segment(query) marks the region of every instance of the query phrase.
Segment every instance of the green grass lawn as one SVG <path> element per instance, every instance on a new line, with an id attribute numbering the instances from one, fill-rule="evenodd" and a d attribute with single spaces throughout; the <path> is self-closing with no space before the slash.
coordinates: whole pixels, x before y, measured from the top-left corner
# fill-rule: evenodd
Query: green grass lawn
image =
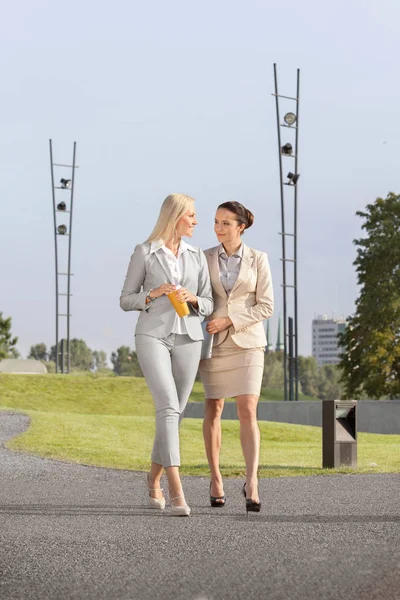
<path id="1" fill-rule="evenodd" d="M 154 430 L 154 411 L 152 401 L 144 380 L 140 378 L 116 377 L 103 377 L 92 374 L 75 376 L 51 375 L 10 375 L 0 374 L 0 409 L 15 409 L 30 416 L 31 424 L 28 430 L 7 443 L 9 448 L 46 457 L 84 464 L 143 471 L 148 469 Z M 321 450 L 322 436 L 320 428 L 278 423 L 260 422 L 261 440 L 260 477 L 269 477 L 319 474 L 339 472 L 354 472 L 348 469 L 326 470 L 321 468 Z M 358 472 L 391 472 L 400 470 L 400 435 L 381 435 L 360 433 L 358 447 Z M 184 419 L 181 430 L 182 473 L 196 475 L 208 475 L 208 471 L 201 432 L 201 419 Z M 224 476 L 244 476 L 244 463 L 240 446 L 238 421 L 223 421 L 223 446 L 221 458 L 222 469 Z M 192 400 L 201 400 L 202 386 L 196 382 Z"/>

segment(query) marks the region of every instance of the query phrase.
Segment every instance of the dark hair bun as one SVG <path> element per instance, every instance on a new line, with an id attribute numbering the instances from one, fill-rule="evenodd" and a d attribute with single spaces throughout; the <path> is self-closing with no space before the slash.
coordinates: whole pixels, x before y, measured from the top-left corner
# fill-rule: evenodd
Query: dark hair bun
<path id="1" fill-rule="evenodd" d="M 254 221 L 254 216 L 252 212 L 250 210 L 246 209 L 247 216 L 247 220 L 248 222 L 246 225 L 245 229 L 251 227 Z"/>

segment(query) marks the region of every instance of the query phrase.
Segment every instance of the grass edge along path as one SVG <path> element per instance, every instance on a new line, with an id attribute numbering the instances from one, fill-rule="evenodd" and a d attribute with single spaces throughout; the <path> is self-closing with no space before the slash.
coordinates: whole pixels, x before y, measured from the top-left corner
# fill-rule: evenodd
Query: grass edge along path
<path id="1" fill-rule="evenodd" d="M 29 415 L 31 422 L 27 431 L 7 442 L 8 448 L 58 460 L 103 467 L 144 471 L 148 470 L 155 425 L 153 403 L 144 379 L 129 377 L 103 377 L 97 374 L 88 373 L 83 375 L 18 375 L 0 374 L 0 409 L 17 411 Z M 358 433 L 358 469 L 322 470 L 322 430 L 316 427 L 260 421 L 261 438 L 260 477 L 271 477 L 358 472 L 400 472 L 400 435 L 385 435 Z M 204 447 L 200 419 L 183 419 L 181 430 L 182 474 L 209 476 Z M 244 475 L 244 463 L 239 440 L 239 422 L 223 420 L 223 441 L 221 463 L 224 476 L 240 477 Z M 201 384 L 196 382 L 191 399 L 198 399 L 202 393 Z"/>
<path id="2" fill-rule="evenodd" d="M 9 440 L 6 445 L 10 449 L 37 455 L 42 457 L 91 466 L 140 471 L 148 470 L 154 430 L 154 417 L 66 413 L 18 410 L 30 417 L 31 421 L 27 431 Z M 386 435 L 359 433 L 358 452 L 358 468 L 321 469 L 321 453 L 322 433 L 320 428 L 316 427 L 260 421 L 261 451 L 259 477 L 273 477 L 315 475 L 341 473 L 375 473 L 400 471 L 400 435 Z M 183 419 L 181 430 L 182 475 L 209 476 L 204 448 L 201 427 L 201 419 Z M 222 473 L 224 477 L 243 477 L 245 472 L 239 439 L 239 422 L 224 420 L 222 424 L 223 430 L 223 446 L 221 456 Z M 0 410 L 16 410 L 0 406 Z"/>

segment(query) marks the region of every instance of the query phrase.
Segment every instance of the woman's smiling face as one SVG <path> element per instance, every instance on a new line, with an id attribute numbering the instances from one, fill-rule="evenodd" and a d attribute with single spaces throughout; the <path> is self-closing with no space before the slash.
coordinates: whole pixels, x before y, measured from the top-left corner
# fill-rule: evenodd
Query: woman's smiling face
<path id="1" fill-rule="evenodd" d="M 241 234 L 245 228 L 244 224 L 241 224 L 237 221 L 236 214 L 226 209 L 221 208 L 217 210 L 214 223 L 214 230 L 220 243 L 232 243 L 241 244 Z"/>

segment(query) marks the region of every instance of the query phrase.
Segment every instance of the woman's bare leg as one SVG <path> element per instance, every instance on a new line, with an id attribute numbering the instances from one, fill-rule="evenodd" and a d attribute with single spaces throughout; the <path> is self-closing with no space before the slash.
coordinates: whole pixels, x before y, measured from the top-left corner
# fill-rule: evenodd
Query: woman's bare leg
<path id="1" fill-rule="evenodd" d="M 221 429 L 221 417 L 224 405 L 224 399 L 205 399 L 205 414 L 203 424 L 203 434 L 205 445 L 206 453 L 210 469 L 211 481 L 211 496 L 221 497 L 223 494 L 223 486 L 222 477 L 220 472 L 219 459 L 222 440 Z"/>
<path id="2" fill-rule="evenodd" d="M 172 466 L 170 467 L 166 467 L 166 474 L 168 479 L 169 495 L 170 502 L 173 502 L 174 506 L 185 506 L 185 500 L 181 481 L 178 466 Z"/>
<path id="3" fill-rule="evenodd" d="M 254 395 L 242 395 L 236 397 L 237 411 L 240 423 L 240 438 L 244 457 L 246 465 L 246 492 L 247 498 L 259 502 L 258 487 L 258 479 L 257 474 L 259 462 L 260 446 L 260 433 L 257 418 L 257 410 L 258 396 Z"/>
<path id="4" fill-rule="evenodd" d="M 163 466 L 157 463 L 152 462 L 150 472 L 148 478 L 148 485 L 149 489 L 154 491 L 150 491 L 150 496 L 153 498 L 162 498 L 163 494 L 161 490 L 161 478 L 163 471 Z"/>

